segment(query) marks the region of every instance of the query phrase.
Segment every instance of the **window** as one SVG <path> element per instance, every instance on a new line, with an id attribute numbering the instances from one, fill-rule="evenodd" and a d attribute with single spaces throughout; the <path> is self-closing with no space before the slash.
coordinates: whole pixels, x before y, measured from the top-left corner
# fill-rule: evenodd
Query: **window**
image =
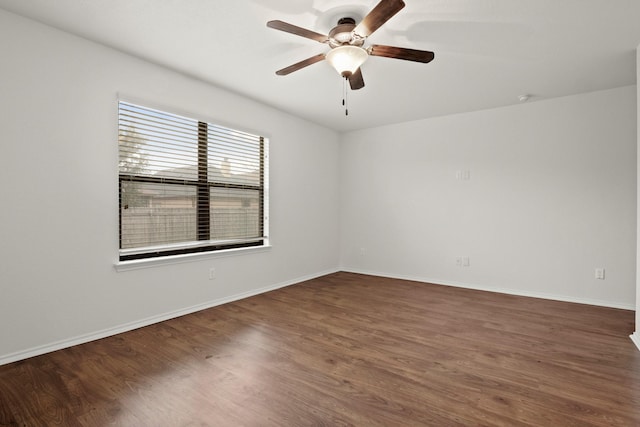
<path id="1" fill-rule="evenodd" d="M 264 245 L 267 226 L 266 213 L 265 174 L 267 167 L 267 140 L 262 137 L 185 117 L 119 101 L 119 201 L 120 261 Z"/>

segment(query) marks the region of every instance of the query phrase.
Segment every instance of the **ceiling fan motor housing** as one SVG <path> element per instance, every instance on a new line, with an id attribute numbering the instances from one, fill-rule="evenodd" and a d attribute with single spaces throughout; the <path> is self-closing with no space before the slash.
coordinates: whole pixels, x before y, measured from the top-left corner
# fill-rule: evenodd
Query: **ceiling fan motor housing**
<path id="1" fill-rule="evenodd" d="M 338 20 L 338 25 L 329 32 L 329 45 L 333 48 L 345 45 L 362 46 L 364 43 L 364 39 L 360 38 L 354 37 L 353 31 L 356 26 L 354 18 L 345 17 Z"/>

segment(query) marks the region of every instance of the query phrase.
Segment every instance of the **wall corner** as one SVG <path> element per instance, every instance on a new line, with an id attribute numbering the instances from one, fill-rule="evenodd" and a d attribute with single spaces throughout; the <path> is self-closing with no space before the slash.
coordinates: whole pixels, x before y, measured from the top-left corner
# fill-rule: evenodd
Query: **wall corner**
<path id="1" fill-rule="evenodd" d="M 637 94 L 636 99 L 637 107 L 636 111 L 637 117 L 636 123 L 638 143 L 637 144 L 637 160 L 636 164 L 637 174 L 637 186 L 636 190 L 637 198 L 637 210 L 636 214 L 637 218 L 637 238 L 636 265 L 636 301 L 635 324 L 635 333 L 631 337 L 640 350 L 640 167 L 639 169 L 640 161 L 640 91 L 638 83 L 640 80 L 640 45 L 637 46 L 636 53 L 636 71 L 637 75 L 636 82 L 636 86 Z"/>

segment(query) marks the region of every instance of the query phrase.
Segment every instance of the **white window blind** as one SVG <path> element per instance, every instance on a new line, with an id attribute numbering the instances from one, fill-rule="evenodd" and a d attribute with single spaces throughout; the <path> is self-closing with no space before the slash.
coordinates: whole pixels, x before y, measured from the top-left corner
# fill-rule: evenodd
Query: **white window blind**
<path id="1" fill-rule="evenodd" d="M 120 261 L 233 248 L 263 245 L 267 227 L 265 209 L 266 205 L 265 181 L 267 142 L 264 137 L 121 101 L 119 105 L 119 188 L 120 210 Z"/>

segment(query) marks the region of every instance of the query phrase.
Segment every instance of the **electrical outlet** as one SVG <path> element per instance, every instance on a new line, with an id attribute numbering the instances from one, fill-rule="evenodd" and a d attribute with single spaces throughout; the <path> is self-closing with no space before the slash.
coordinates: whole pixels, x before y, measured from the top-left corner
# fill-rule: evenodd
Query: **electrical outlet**
<path id="1" fill-rule="evenodd" d="M 595 278 L 597 279 L 604 280 L 605 278 L 605 269 L 603 268 L 596 268 L 595 271 Z"/>
<path id="2" fill-rule="evenodd" d="M 457 180 L 466 181 L 470 180 L 471 178 L 470 170 L 457 170 L 456 173 L 456 178 Z"/>
<path id="3" fill-rule="evenodd" d="M 458 267 L 462 267 L 463 263 L 463 258 L 461 257 L 456 257 L 455 264 Z"/>
<path id="4" fill-rule="evenodd" d="M 213 280 L 216 279 L 216 269 L 214 268 L 210 268 L 209 273 L 209 280 Z"/>

